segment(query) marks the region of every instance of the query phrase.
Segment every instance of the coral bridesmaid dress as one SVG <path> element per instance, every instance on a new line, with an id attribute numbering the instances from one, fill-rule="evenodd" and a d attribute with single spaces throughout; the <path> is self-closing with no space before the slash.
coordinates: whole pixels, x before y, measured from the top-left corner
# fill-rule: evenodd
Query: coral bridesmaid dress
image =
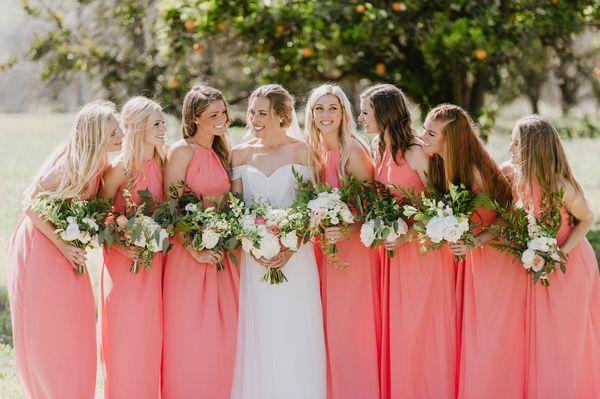
<path id="1" fill-rule="evenodd" d="M 422 253 L 417 239 L 397 247 L 393 258 L 388 258 L 384 249 L 380 250 L 383 273 L 383 359 L 382 366 L 384 398 L 426 398 L 439 399 L 455 397 L 456 387 L 457 340 L 456 321 L 457 306 L 455 289 L 456 269 L 448 249 L 443 249 Z M 385 184 L 391 184 L 419 193 L 424 190 L 424 185 L 417 172 L 413 170 L 399 151 L 396 164 L 387 148 L 377 169 L 375 179 Z M 394 194 L 401 200 L 401 193 Z"/>
<path id="2" fill-rule="evenodd" d="M 502 253 L 488 245 L 473 249 L 467 254 L 465 261 L 459 263 L 459 275 L 457 279 L 458 298 L 462 301 L 462 308 L 459 370 L 459 398 L 472 399 L 486 398 L 490 399 L 523 398 L 525 394 L 525 319 L 527 276 L 511 255 Z M 485 209 L 477 209 L 472 219 L 486 227 L 495 221 L 496 213 Z"/>
<path id="3" fill-rule="evenodd" d="M 239 272 L 237 266 L 225 259 L 225 269 L 218 271 L 216 265 L 197 263 L 182 245 L 176 241 L 166 260 L 163 284 L 164 328 L 162 379 L 162 399 L 208 398 L 215 399 L 229 399 L 233 375 L 237 332 Z M 214 150 L 196 145 L 193 156 L 187 168 L 185 180 L 187 185 L 198 196 L 218 198 L 230 191 L 230 179 Z"/>
<path id="4" fill-rule="evenodd" d="M 103 251 L 103 257 L 100 286 L 99 324 L 101 333 L 101 356 L 105 373 L 105 398 L 115 399 L 128 398 L 158 398 L 159 394 L 162 335 L 162 270 L 163 256 L 159 253 L 154 256 L 151 270 L 147 271 L 143 266 L 137 274 L 130 273 L 132 260 L 124 256 L 114 248 Z M 157 198 L 163 198 L 163 182 L 161 166 L 157 158 L 144 162 L 139 175 L 139 179 L 130 191 L 134 202 L 140 202 L 138 191 L 147 189 Z M 114 206 L 117 211 L 122 211 L 127 207 L 123 195 L 124 184 L 119 190 L 114 201 Z"/>
<path id="5" fill-rule="evenodd" d="M 600 398 L 600 276 L 598 272 L 598 264 L 589 241 L 585 238 L 569 253 L 565 275 L 559 270 L 549 277 L 550 287 L 545 287 L 540 284 L 529 283 L 528 300 L 529 311 L 527 320 L 528 340 L 528 359 L 527 398 L 542 399 L 578 398 L 585 399 Z M 559 246 L 563 244 L 573 229 L 568 211 L 563 207 L 561 211 L 562 223 L 557 236 Z M 535 212 L 539 213 L 541 198 L 538 187 L 534 187 L 533 193 Z"/>
<path id="6" fill-rule="evenodd" d="M 345 269 L 339 270 L 330 264 L 316 244 L 315 251 L 320 279 L 328 365 L 328 399 L 347 399 L 380 398 L 379 364 L 381 319 L 380 310 L 379 271 L 377 252 L 362 245 L 358 232 L 346 239 L 337 243 L 339 261 L 348 265 Z M 325 181 L 333 187 L 339 187 L 340 149 L 333 149 L 326 152 L 326 167 L 324 175 Z"/>
<path id="7" fill-rule="evenodd" d="M 18 373 L 25 395 L 30 398 L 41 399 L 82 399 L 94 397 L 96 370 L 96 309 L 89 274 L 76 275 L 72 266 L 55 245 L 36 227 L 28 216 L 24 215 L 14 231 L 7 248 L 8 286 L 10 302 L 15 353 Z M 88 199 L 96 195 L 100 180 L 100 173 L 91 183 L 82 198 Z"/>

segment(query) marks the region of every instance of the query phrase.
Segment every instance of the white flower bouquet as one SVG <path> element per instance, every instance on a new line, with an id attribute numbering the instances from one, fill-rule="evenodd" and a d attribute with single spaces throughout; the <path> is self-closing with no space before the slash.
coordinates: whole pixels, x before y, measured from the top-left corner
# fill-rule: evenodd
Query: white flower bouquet
<path id="1" fill-rule="evenodd" d="M 30 202 L 31 209 L 39 212 L 43 219 L 53 224 L 56 228 L 55 232 L 61 240 L 79 248 L 89 248 L 99 245 L 101 241 L 102 225 L 111 208 L 109 201 L 98 199 L 85 200 L 73 199 L 50 199 L 46 196 L 39 196 Z M 85 269 L 83 265 L 78 265 L 75 270 L 76 275 L 85 273 Z"/>

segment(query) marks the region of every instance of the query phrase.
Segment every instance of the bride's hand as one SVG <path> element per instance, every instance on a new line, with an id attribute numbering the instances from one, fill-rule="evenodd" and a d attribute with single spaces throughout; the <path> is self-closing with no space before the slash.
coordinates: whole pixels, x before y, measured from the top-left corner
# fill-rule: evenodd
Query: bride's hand
<path id="1" fill-rule="evenodd" d="M 268 260 L 262 258 L 258 260 L 260 264 L 266 267 L 271 268 L 283 268 L 287 263 L 293 254 L 293 252 L 286 250 L 284 250 L 274 257 Z"/>

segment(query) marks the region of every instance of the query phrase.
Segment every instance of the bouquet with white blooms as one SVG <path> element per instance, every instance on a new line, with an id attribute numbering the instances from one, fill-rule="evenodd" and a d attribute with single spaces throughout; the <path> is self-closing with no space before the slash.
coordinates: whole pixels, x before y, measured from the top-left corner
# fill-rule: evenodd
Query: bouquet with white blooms
<path id="1" fill-rule="evenodd" d="M 236 235 L 236 226 L 238 223 L 234 215 L 231 214 L 229 205 L 234 197 L 231 194 L 225 201 L 216 201 L 214 206 L 205 207 L 200 199 L 194 196 L 189 196 L 180 204 L 181 208 L 179 216 L 175 224 L 174 233 L 183 233 L 185 237 L 184 246 L 191 245 L 197 251 L 206 250 L 228 251 L 233 262 L 237 265 L 237 260 L 233 254 L 239 242 Z M 221 261 L 217 265 L 217 270 L 221 270 L 225 267 Z"/>
<path id="2" fill-rule="evenodd" d="M 555 237 L 561 225 L 561 219 L 560 210 L 562 206 L 562 192 L 547 196 L 542 203 L 542 210 L 537 219 L 532 212 L 526 212 L 520 203 L 513 207 L 512 205 L 503 207 L 495 204 L 497 211 L 505 223 L 495 227 L 494 231 L 500 242 L 493 245 L 504 252 L 512 254 L 521 261 L 525 270 L 532 275 L 534 284 L 540 281 L 543 286 L 550 286 L 548 278 L 555 271 L 558 266 L 564 274 L 566 270 L 566 256 L 559 248 Z"/>
<path id="3" fill-rule="evenodd" d="M 461 241 L 470 247 L 478 245 L 478 239 L 473 231 L 476 226 L 470 219 L 477 206 L 481 205 L 488 206 L 490 200 L 483 194 L 478 194 L 468 190 L 462 183 L 458 186 L 451 184 L 448 193 L 442 195 L 434 193 L 427 194 L 423 191 L 420 198 L 413 201 L 413 205 L 404 206 L 404 215 L 413 218 L 415 222 L 415 228 L 419 233 L 419 239 L 423 245 L 422 250 L 439 249 L 446 243 L 455 243 Z M 455 261 L 465 260 L 463 256 L 455 256 Z"/>
<path id="4" fill-rule="evenodd" d="M 146 191 L 138 192 L 144 201 L 140 204 L 135 204 L 131 199 L 131 194 L 125 189 L 122 194 L 126 202 L 126 209 L 124 213 L 114 212 L 107 218 L 106 229 L 101 235 L 105 244 L 110 248 L 115 242 L 126 247 L 134 247 L 137 251 L 137 257 L 133 261 L 130 271 L 135 274 L 139 272 L 142 266 L 149 272 L 152 268 L 152 261 L 155 254 L 161 252 L 166 255 L 171 246 L 169 238 L 171 234 L 172 226 L 168 225 L 162 226 L 168 222 L 161 216 L 170 213 L 164 210 L 164 206 L 160 205 L 151 210 L 150 202 L 159 203 Z"/>
<path id="5" fill-rule="evenodd" d="M 45 196 L 39 196 L 32 200 L 30 204 L 31 209 L 39 212 L 43 219 L 53 224 L 56 228 L 55 232 L 61 240 L 79 248 L 89 248 L 100 244 L 99 234 L 101 233 L 101 227 L 111 208 L 109 201 L 100 199 L 83 200 L 75 199 L 70 200 L 62 199 L 50 199 Z M 85 269 L 84 265 L 76 265 L 75 274 L 81 274 L 85 273 Z"/>
<path id="6" fill-rule="evenodd" d="M 239 237 L 241 241 L 243 250 L 256 258 L 271 259 L 278 255 L 281 251 L 297 251 L 301 242 L 307 242 L 307 215 L 298 208 L 277 209 L 273 208 L 265 201 L 255 198 L 250 206 L 242 209 L 240 205 L 233 205 L 234 213 L 241 215 Z M 268 267 L 261 281 L 278 284 L 288 281 L 281 269 Z"/>
<path id="7" fill-rule="evenodd" d="M 325 183 L 314 183 L 309 181 L 305 181 L 301 176 L 294 171 L 294 175 L 298 183 L 294 205 L 308 213 L 309 221 L 310 237 L 323 237 L 327 227 L 340 227 L 344 230 L 348 225 L 357 221 L 356 209 L 361 207 L 360 193 L 362 192 L 362 184 L 352 176 L 348 177 L 346 184 L 339 188 L 333 188 Z M 326 243 L 322 239 L 320 243 L 323 246 L 327 245 L 326 253 L 331 256 L 337 252 L 336 243 Z"/>
<path id="8" fill-rule="evenodd" d="M 378 182 L 372 182 L 364 192 L 366 214 L 365 221 L 361 227 L 360 234 L 361 241 L 366 247 L 374 248 L 385 242 L 391 243 L 397 240 L 401 236 L 408 232 L 408 228 L 403 211 L 403 207 L 399 201 L 393 196 L 389 188 Z M 390 258 L 394 256 L 394 250 L 388 250 L 387 253 Z"/>

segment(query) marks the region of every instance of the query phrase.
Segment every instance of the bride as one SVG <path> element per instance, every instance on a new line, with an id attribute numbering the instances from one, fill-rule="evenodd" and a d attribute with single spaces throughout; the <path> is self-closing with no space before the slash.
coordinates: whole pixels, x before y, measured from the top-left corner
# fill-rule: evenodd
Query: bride
<path id="1" fill-rule="evenodd" d="M 236 362 L 231 399 L 320 399 L 326 397 L 326 363 L 318 275 L 312 244 L 301 245 L 296 254 L 286 251 L 269 260 L 255 259 L 244 252 L 241 263 L 239 320 Z M 260 197 L 276 208 L 287 208 L 293 201 L 296 185 L 292 172 L 292 168 L 306 178 L 310 177 L 307 146 L 302 140 L 292 137 L 293 124 L 299 133 L 291 96 L 281 85 L 266 85 L 255 90 L 250 97 L 247 118 L 248 124 L 255 134 L 255 138 L 234 148 L 232 154 L 232 189 L 236 192 L 242 192 L 246 204 L 254 197 Z M 260 280 L 267 266 L 283 268 L 288 281 L 278 285 L 271 285 Z"/>

